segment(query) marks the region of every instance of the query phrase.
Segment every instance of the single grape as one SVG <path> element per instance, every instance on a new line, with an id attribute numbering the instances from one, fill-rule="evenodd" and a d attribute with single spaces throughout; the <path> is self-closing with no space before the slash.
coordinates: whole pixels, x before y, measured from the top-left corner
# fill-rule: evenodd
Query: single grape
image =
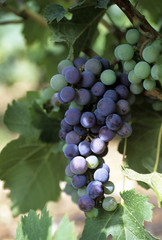
<path id="1" fill-rule="evenodd" d="M 81 188 L 85 186 L 86 184 L 86 180 L 87 182 L 86 177 L 85 175 L 74 175 L 72 179 L 72 183 L 73 187 L 77 188 Z"/>
<path id="2" fill-rule="evenodd" d="M 97 122 L 97 124 L 101 126 L 105 124 L 105 116 L 101 115 L 98 111 L 97 108 L 94 112 Z"/>
<path id="3" fill-rule="evenodd" d="M 96 155 L 98 155 L 98 157 L 102 158 L 106 156 L 108 152 L 108 147 L 106 146 L 104 151 L 101 153 Z"/>
<path id="4" fill-rule="evenodd" d="M 96 154 L 102 154 L 104 151 L 106 147 L 105 142 L 99 138 L 94 138 L 96 139 L 93 139 L 90 145 L 91 151 Z"/>
<path id="5" fill-rule="evenodd" d="M 67 133 L 65 139 L 66 143 L 69 144 L 79 144 L 80 141 L 80 137 L 75 131 L 71 131 Z"/>
<path id="6" fill-rule="evenodd" d="M 98 209 L 96 208 L 94 208 L 90 211 L 86 212 L 86 216 L 90 218 L 96 218 L 98 215 Z"/>
<path id="7" fill-rule="evenodd" d="M 59 103 L 64 104 L 66 104 L 66 102 L 64 102 L 60 96 L 60 92 L 58 92 L 57 98 L 59 102 Z"/>
<path id="8" fill-rule="evenodd" d="M 122 85 L 117 85 L 119 86 L 115 87 L 115 91 L 116 91 L 120 98 L 125 99 L 127 99 L 129 94 L 128 88 L 124 85 L 120 84 Z"/>
<path id="9" fill-rule="evenodd" d="M 94 134 L 98 134 L 101 126 L 97 124 L 91 128 L 90 129 L 91 133 Z"/>
<path id="10" fill-rule="evenodd" d="M 160 52 L 162 49 L 162 42 L 161 38 L 159 38 L 154 41 L 153 42 L 151 45 Z"/>
<path id="11" fill-rule="evenodd" d="M 118 54 L 118 50 L 120 46 L 120 45 L 116 47 L 114 51 L 114 54 L 117 60 L 119 60 L 120 59 Z"/>
<path id="12" fill-rule="evenodd" d="M 118 80 L 121 84 L 127 86 L 125 87 L 129 87 L 130 83 L 128 79 L 128 74 L 126 73 L 120 73 L 117 77 L 117 82 Z"/>
<path id="13" fill-rule="evenodd" d="M 107 128 L 109 127 L 106 126 L 102 126 L 104 127 L 100 128 L 99 134 L 99 138 L 105 142 L 107 142 L 113 139 L 115 135 L 115 134 L 116 133 L 111 130 Z"/>
<path id="14" fill-rule="evenodd" d="M 135 44 L 139 41 L 140 35 L 137 29 L 131 29 L 127 31 L 126 35 L 126 39 L 128 43 L 133 45 L 134 44 Z"/>
<path id="15" fill-rule="evenodd" d="M 103 168 L 101 168 L 97 169 L 94 173 L 94 179 L 95 181 L 99 181 L 103 183 L 106 183 L 107 182 L 109 178 L 109 174 L 107 170 Z"/>
<path id="16" fill-rule="evenodd" d="M 66 72 L 70 69 L 74 68 L 74 66 L 70 66 L 72 65 L 64 67 L 61 74 L 65 77 Z M 67 81 L 66 80 L 66 82 L 67 82 Z"/>
<path id="17" fill-rule="evenodd" d="M 99 181 L 93 181 L 89 183 L 87 187 L 87 193 L 90 197 L 91 199 L 95 199 L 95 198 L 103 196 L 104 191 L 103 190 L 103 186 L 101 182 Z"/>
<path id="18" fill-rule="evenodd" d="M 139 83 L 141 83 L 142 79 L 136 76 L 134 72 L 134 70 L 133 70 L 129 72 L 128 76 L 129 82 L 134 84 Z"/>
<path id="19" fill-rule="evenodd" d="M 86 128 L 90 128 L 94 126 L 96 122 L 96 119 L 94 114 L 90 112 L 84 112 L 81 116 L 81 118 L 80 122 L 82 126 Z"/>
<path id="20" fill-rule="evenodd" d="M 142 79 L 143 79 L 147 78 L 150 74 L 151 69 L 149 64 L 148 63 L 144 61 L 141 61 L 137 63 L 134 68 L 134 72 L 136 76 Z"/>
<path id="21" fill-rule="evenodd" d="M 53 94 L 55 94 L 55 93 L 54 89 L 50 86 L 45 88 L 44 88 L 42 92 L 41 93 L 41 98 L 43 101 L 44 102 L 45 102 L 52 98 Z"/>
<path id="22" fill-rule="evenodd" d="M 113 193 L 114 192 L 114 188 L 115 188 L 113 183 L 110 181 L 109 181 L 103 185 L 104 187 L 104 193 L 109 194 Z"/>
<path id="23" fill-rule="evenodd" d="M 156 87 L 156 83 L 155 80 L 147 79 L 146 78 L 143 82 L 143 86 L 145 90 L 149 91 L 154 89 Z"/>
<path id="24" fill-rule="evenodd" d="M 128 61 L 125 61 L 123 65 L 125 71 L 128 72 L 129 72 L 134 69 L 134 68 L 136 64 L 136 62 L 132 59 Z"/>
<path id="25" fill-rule="evenodd" d="M 105 85 L 101 82 L 97 82 L 92 86 L 91 90 L 92 94 L 98 97 L 98 96 L 102 96 L 106 90 L 106 89 Z"/>
<path id="26" fill-rule="evenodd" d="M 82 141 L 81 143 L 80 141 L 79 147 L 78 145 L 79 151 L 81 155 L 86 157 L 91 154 L 90 143 L 91 142 L 86 141 Z"/>
<path id="27" fill-rule="evenodd" d="M 63 88 L 67 86 L 67 81 L 66 81 L 64 76 L 60 74 L 57 74 L 53 76 L 50 81 L 51 86 L 55 91 L 59 91 L 63 89 Z"/>
<path id="28" fill-rule="evenodd" d="M 73 62 L 74 66 L 78 68 L 78 69 L 82 68 L 85 63 L 87 60 L 83 57 L 80 57 L 76 58 Z"/>
<path id="29" fill-rule="evenodd" d="M 85 71 L 91 72 L 95 75 L 101 74 L 100 73 L 102 69 L 102 65 L 100 61 L 94 58 L 90 59 L 85 63 Z"/>
<path id="30" fill-rule="evenodd" d="M 83 110 L 83 106 L 80 105 L 75 102 L 77 101 L 72 101 L 69 106 L 69 110 L 71 108 L 75 108 L 81 111 Z"/>
<path id="31" fill-rule="evenodd" d="M 78 175 L 79 174 L 83 174 L 87 171 L 88 167 L 87 163 L 85 158 L 80 156 L 77 156 L 73 158 L 70 163 L 70 168 L 72 172 Z"/>
<path id="32" fill-rule="evenodd" d="M 114 90 L 110 89 L 108 90 L 104 93 L 103 99 L 104 98 L 111 98 L 114 102 L 118 102 L 117 101 L 119 98 L 117 92 Z"/>
<path id="33" fill-rule="evenodd" d="M 65 113 L 65 121 L 70 125 L 76 125 L 80 123 L 81 112 L 77 109 L 73 108 L 68 109 Z"/>
<path id="34" fill-rule="evenodd" d="M 90 93 L 87 89 L 82 88 L 80 89 L 76 92 L 76 96 L 75 99 L 76 103 L 80 105 L 86 105 L 90 102 L 91 98 L 91 94 Z"/>
<path id="35" fill-rule="evenodd" d="M 162 102 L 161 101 L 157 101 L 152 104 L 152 108 L 156 111 L 162 111 Z"/>
<path id="36" fill-rule="evenodd" d="M 104 163 L 103 163 L 99 165 L 99 168 L 105 168 L 103 169 L 107 170 L 108 173 L 110 173 L 110 169 L 108 165 Z"/>
<path id="37" fill-rule="evenodd" d="M 124 122 L 122 126 L 117 132 L 117 133 L 121 138 L 125 138 L 129 137 L 132 133 L 132 128 L 130 124 L 126 122 Z"/>
<path id="38" fill-rule="evenodd" d="M 67 60 L 63 60 L 58 64 L 57 68 L 59 73 L 61 73 L 64 67 L 69 66 L 73 66 L 73 63 L 69 60 L 65 59 Z"/>
<path id="39" fill-rule="evenodd" d="M 73 127 L 66 122 L 64 118 L 61 122 L 61 128 L 65 130 L 67 132 L 72 131 Z"/>
<path id="40" fill-rule="evenodd" d="M 65 169 L 65 172 L 66 176 L 71 177 L 75 176 L 73 175 L 75 174 L 71 171 L 70 166 L 70 164 L 68 164 Z"/>
<path id="41" fill-rule="evenodd" d="M 88 168 L 93 169 L 94 169 L 98 166 L 99 162 L 98 158 L 94 155 L 91 155 L 87 157 L 86 159 L 88 167 Z"/>
<path id="42" fill-rule="evenodd" d="M 120 60 L 122 60 L 127 61 L 132 59 L 134 54 L 134 50 L 132 46 L 128 44 L 122 44 L 118 46 L 117 50 L 117 54 Z"/>
<path id="43" fill-rule="evenodd" d="M 94 208 L 95 204 L 94 200 L 92 199 L 87 195 L 82 195 L 84 196 L 81 196 L 78 202 L 78 205 L 80 209 L 81 210 L 86 212 L 92 210 Z"/>
<path id="44" fill-rule="evenodd" d="M 130 106 L 128 101 L 123 99 L 121 99 L 117 102 L 116 107 L 116 109 L 118 114 L 123 116 L 124 115 L 128 114 L 130 110 Z"/>
<path id="45" fill-rule="evenodd" d="M 102 206 L 104 210 L 109 211 L 110 211 L 110 212 L 115 210 L 117 208 L 117 204 L 116 200 L 112 197 L 106 197 L 103 201 Z"/>
<path id="46" fill-rule="evenodd" d="M 157 58 L 158 59 L 160 52 L 157 50 L 159 49 L 157 49 L 151 45 L 147 46 L 143 49 L 142 54 L 143 59 L 147 62 L 149 63 L 153 63 L 156 62 Z"/>
<path id="47" fill-rule="evenodd" d="M 75 95 L 75 90 L 71 87 L 68 86 L 64 88 L 60 91 L 60 98 L 64 101 L 62 102 L 68 103 L 74 100 L 76 93 Z"/>
<path id="48" fill-rule="evenodd" d="M 91 72 L 85 71 L 87 72 L 82 72 L 81 74 L 81 78 L 80 83 L 81 87 L 83 87 L 87 88 L 92 87 L 92 86 L 95 82 L 96 81 L 95 78 L 94 74 Z"/>
<path id="49" fill-rule="evenodd" d="M 113 131 L 115 131 L 119 130 L 122 125 L 122 121 L 121 117 L 117 114 L 111 114 L 107 116 L 106 120 L 106 124 L 109 129 Z"/>
<path id="50" fill-rule="evenodd" d="M 70 69 L 66 71 L 65 74 L 65 78 L 67 82 L 71 84 L 75 84 L 79 83 L 80 79 L 81 79 L 81 75 L 78 69 L 74 67 L 72 68 L 68 68 Z"/>
<path id="51" fill-rule="evenodd" d="M 71 144 L 67 145 L 67 146 L 64 151 L 64 153 L 65 157 L 69 159 L 73 159 L 75 157 L 79 155 L 79 150 L 77 145 L 75 144 Z"/>
<path id="52" fill-rule="evenodd" d="M 151 69 L 151 75 L 154 80 L 160 80 L 158 81 L 162 82 L 162 64 L 160 63 L 158 63 L 154 65 L 153 66 Z M 162 59 L 160 60 L 158 61 L 161 61 Z"/>
<path id="53" fill-rule="evenodd" d="M 115 83 L 116 81 L 116 75 L 114 71 L 110 69 L 106 69 L 108 70 L 105 70 L 101 73 L 100 78 L 102 83 L 106 85 L 111 85 Z"/>
<path id="54" fill-rule="evenodd" d="M 104 116 L 106 116 L 110 114 L 115 112 L 116 108 L 116 104 L 115 103 L 112 99 L 108 98 L 102 98 L 102 100 L 101 98 L 97 104 L 97 108 L 98 112 L 99 113 Z"/>
<path id="55" fill-rule="evenodd" d="M 80 136 L 85 136 L 87 134 L 87 130 L 80 124 L 74 126 L 74 131 Z"/>
<path id="56" fill-rule="evenodd" d="M 59 134 L 59 138 L 63 140 L 65 140 L 67 133 L 68 132 L 63 129 L 60 129 Z"/>
<path id="57" fill-rule="evenodd" d="M 130 86 L 130 90 L 133 94 L 137 95 L 143 92 L 143 87 L 142 83 L 137 84 L 133 84 L 133 82 Z"/>
<path id="58" fill-rule="evenodd" d="M 110 68 L 110 63 L 105 59 L 100 59 L 100 61 L 102 65 L 102 70 L 105 70 Z"/>

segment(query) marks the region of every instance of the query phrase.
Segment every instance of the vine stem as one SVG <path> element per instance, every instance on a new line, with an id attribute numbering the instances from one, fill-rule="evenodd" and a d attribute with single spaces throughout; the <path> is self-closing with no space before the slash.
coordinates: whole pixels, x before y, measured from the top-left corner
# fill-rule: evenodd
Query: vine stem
<path id="1" fill-rule="evenodd" d="M 123 153 L 122 162 L 122 166 L 124 167 L 126 155 L 127 145 L 127 138 L 125 138 L 124 143 Z M 125 175 L 123 175 L 123 192 L 125 189 Z M 121 203 L 125 202 L 124 201 L 121 197 Z"/>
<path id="2" fill-rule="evenodd" d="M 159 163 L 160 151 L 161 142 L 162 134 L 162 124 L 161 124 L 158 137 L 157 150 L 156 159 L 154 168 L 154 172 L 158 171 L 157 170 L 158 164 Z"/>

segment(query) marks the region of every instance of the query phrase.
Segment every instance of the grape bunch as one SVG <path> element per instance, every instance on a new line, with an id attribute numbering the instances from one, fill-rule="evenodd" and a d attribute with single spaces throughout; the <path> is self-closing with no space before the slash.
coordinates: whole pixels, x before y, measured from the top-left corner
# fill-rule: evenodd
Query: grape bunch
<path id="1" fill-rule="evenodd" d="M 52 88 L 57 92 L 54 96 L 54 101 L 63 104 L 67 104 L 68 109 L 65 113 L 64 118 L 61 122 L 61 128 L 59 134 L 60 138 L 66 142 L 63 149 L 65 157 L 70 161 L 65 170 L 66 176 L 71 178 L 72 185 L 76 190 L 79 197 L 78 203 L 79 207 L 82 211 L 86 212 L 87 216 L 96 216 L 99 207 L 103 207 L 106 211 L 113 211 L 117 206 L 117 201 L 113 198 L 104 194 L 111 194 L 114 190 L 114 184 L 109 180 L 110 172 L 108 165 L 104 163 L 103 157 L 108 153 L 108 143 L 113 139 L 116 134 L 123 138 L 129 137 L 132 133 L 132 129 L 129 123 L 131 117 L 130 112 L 130 106 L 131 98 L 129 92 L 129 87 L 130 83 L 128 79 L 128 75 L 124 73 L 117 74 L 111 69 L 108 61 L 98 56 L 88 59 L 79 56 L 72 62 L 68 60 L 62 60 L 58 65 L 58 70 L 59 74 L 54 75 L 51 79 L 50 83 Z"/>
<path id="2" fill-rule="evenodd" d="M 126 39 L 127 43 L 119 45 L 115 49 L 114 54 L 117 59 L 122 61 L 124 70 L 128 75 L 129 82 L 131 83 L 129 88 L 132 93 L 136 95 L 142 93 L 144 89 L 148 91 L 152 90 L 159 84 L 157 80 L 162 83 L 162 39 L 156 39 L 152 41 L 146 41 L 146 44 L 140 46 L 140 34 L 137 29 L 131 29 L 126 32 Z M 141 55 L 139 52 L 139 48 L 141 48 Z"/>

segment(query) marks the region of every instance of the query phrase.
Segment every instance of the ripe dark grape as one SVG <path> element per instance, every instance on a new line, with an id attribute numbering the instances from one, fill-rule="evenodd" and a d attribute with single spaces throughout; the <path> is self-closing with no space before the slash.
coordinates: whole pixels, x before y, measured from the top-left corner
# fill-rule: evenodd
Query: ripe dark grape
<path id="1" fill-rule="evenodd" d="M 60 129 L 59 134 L 60 139 L 65 140 L 67 133 L 67 131 L 63 129 Z"/>
<path id="2" fill-rule="evenodd" d="M 65 112 L 65 121 L 70 125 L 76 125 L 80 123 L 81 112 L 77 109 L 72 108 L 68 110 Z"/>
<path id="3" fill-rule="evenodd" d="M 95 82 L 95 77 L 93 73 L 91 72 L 87 72 L 89 71 L 85 72 L 82 72 L 81 75 L 81 79 L 80 83 L 81 87 L 88 88 L 92 86 Z"/>
<path id="4" fill-rule="evenodd" d="M 65 157 L 69 159 L 73 159 L 75 157 L 79 155 L 79 150 L 77 145 L 75 144 L 70 144 L 65 148 L 64 153 Z"/>
<path id="5" fill-rule="evenodd" d="M 68 132 L 72 130 L 73 129 L 71 125 L 68 124 L 65 120 L 64 118 L 61 122 L 61 128 Z"/>
<path id="6" fill-rule="evenodd" d="M 65 67 L 64 67 L 62 71 L 62 75 L 65 76 L 65 75 L 68 70 L 73 68 L 73 66 L 67 66 Z M 66 80 L 66 82 L 67 82 L 67 81 Z"/>
<path id="7" fill-rule="evenodd" d="M 65 79 L 66 79 L 68 83 L 72 84 L 76 84 L 79 83 L 81 76 L 81 75 L 78 69 L 74 67 L 73 68 L 69 68 L 65 73 Z"/>
<path id="8" fill-rule="evenodd" d="M 93 139 L 90 145 L 91 151 L 96 154 L 99 154 L 103 153 L 106 147 L 105 142 L 99 138 L 94 138 L 96 139 Z"/>
<path id="9" fill-rule="evenodd" d="M 117 78 L 120 82 L 122 84 L 126 86 L 127 87 L 131 86 L 130 85 L 130 81 L 128 79 L 128 74 L 125 73 L 121 73 Z"/>
<path id="10" fill-rule="evenodd" d="M 113 131 L 115 131 L 119 130 L 122 124 L 122 120 L 120 116 L 117 114 L 111 114 L 107 116 L 106 120 L 106 124 L 109 129 Z"/>
<path id="11" fill-rule="evenodd" d="M 96 82 L 92 87 L 91 90 L 92 94 L 98 97 L 103 95 L 104 91 L 105 93 L 106 88 L 104 84 L 100 82 Z"/>
<path id="12" fill-rule="evenodd" d="M 65 172 L 66 176 L 71 177 L 75 176 L 73 175 L 75 174 L 71 171 L 70 166 L 70 164 L 68 164 L 65 169 Z"/>
<path id="13" fill-rule="evenodd" d="M 94 173 L 94 179 L 95 181 L 99 181 L 103 183 L 107 182 L 109 178 L 109 174 L 107 170 L 103 168 L 101 168 L 97 169 Z"/>
<path id="14" fill-rule="evenodd" d="M 101 57 L 100 61 L 102 65 L 102 69 L 105 70 L 110 68 L 110 64 L 106 59 L 102 59 Z"/>
<path id="15" fill-rule="evenodd" d="M 109 174 L 110 171 L 109 166 L 107 164 L 103 163 L 99 165 L 99 168 L 103 168 L 106 169 Z"/>
<path id="16" fill-rule="evenodd" d="M 89 91 L 86 89 L 83 88 L 79 89 L 76 93 L 76 95 L 75 100 L 77 104 L 81 105 L 85 105 L 89 103 L 91 99 L 91 95 Z"/>
<path id="17" fill-rule="evenodd" d="M 101 126 L 105 124 L 105 118 L 106 120 L 105 116 L 101 115 L 98 111 L 97 108 L 94 112 L 97 122 L 97 124 Z"/>
<path id="18" fill-rule="evenodd" d="M 80 136 L 85 136 L 87 132 L 87 130 L 80 124 L 76 125 L 75 124 L 74 128 L 73 128 L 76 133 Z"/>
<path id="19" fill-rule="evenodd" d="M 64 103 L 68 103 L 74 100 L 76 94 L 74 89 L 73 88 L 68 86 L 68 87 L 63 88 L 60 93 L 60 97 Z"/>
<path id="20" fill-rule="evenodd" d="M 80 57 L 76 58 L 73 62 L 74 66 L 78 68 L 79 69 L 83 67 L 83 66 L 87 60 L 86 59 L 82 57 Z"/>
<path id="21" fill-rule="evenodd" d="M 74 175 L 72 179 L 72 185 L 76 188 L 81 188 L 85 186 L 86 184 L 86 176 L 84 175 Z"/>
<path id="22" fill-rule="evenodd" d="M 91 133 L 94 134 L 98 134 L 101 126 L 100 126 L 96 124 L 94 127 L 90 128 Z"/>
<path id="23" fill-rule="evenodd" d="M 119 98 L 119 97 L 116 91 L 111 89 L 110 89 L 105 92 L 103 97 L 106 98 L 110 98 L 115 102 L 117 102 Z"/>
<path id="24" fill-rule="evenodd" d="M 103 98 L 98 102 L 97 107 L 98 113 L 102 114 L 100 115 L 106 116 L 110 114 L 115 112 L 116 108 L 116 104 L 115 103 L 112 99 L 108 98 Z"/>
<path id="25" fill-rule="evenodd" d="M 128 114 L 130 110 L 130 106 L 128 102 L 129 101 L 127 101 L 123 99 L 122 99 L 118 101 L 116 105 L 116 109 L 118 114 L 124 116 L 122 115 L 127 115 Z"/>
<path id="26" fill-rule="evenodd" d="M 95 198 L 100 197 L 102 196 L 104 192 L 102 183 L 99 181 L 93 181 L 89 183 L 87 187 L 87 193 L 90 197 L 92 199 L 97 199 Z"/>
<path id="27" fill-rule="evenodd" d="M 86 128 L 90 128 L 94 126 L 96 122 L 96 119 L 94 114 L 90 112 L 84 112 L 81 116 L 81 118 L 80 122 L 82 126 Z"/>
<path id="28" fill-rule="evenodd" d="M 85 157 L 91 154 L 90 144 L 91 143 L 87 141 L 84 141 L 80 142 L 79 146 L 78 146 L 80 154 L 83 156 L 85 156 Z"/>
<path id="29" fill-rule="evenodd" d="M 129 94 L 128 88 L 124 85 L 118 85 L 115 89 L 115 90 L 119 96 L 119 97 L 123 99 L 127 99 Z"/>
<path id="30" fill-rule="evenodd" d="M 130 124 L 126 122 L 124 122 L 122 126 L 117 132 L 117 133 L 121 138 L 125 138 L 129 137 L 132 133 L 132 128 Z"/>
<path id="31" fill-rule="evenodd" d="M 78 205 L 80 209 L 81 210 L 86 212 L 89 211 L 93 209 L 95 205 L 95 201 L 91 198 L 89 197 L 91 196 L 86 195 L 82 195 L 84 196 L 81 196 L 78 202 Z"/>
<path id="32" fill-rule="evenodd" d="M 65 139 L 66 143 L 69 144 L 79 144 L 80 141 L 80 137 L 75 131 L 71 131 L 67 133 Z"/>
<path id="33" fill-rule="evenodd" d="M 114 138 L 115 134 L 115 132 L 111 130 L 106 126 L 102 126 L 104 127 L 100 128 L 99 132 L 99 136 L 101 140 L 105 141 L 103 142 L 108 142 Z"/>
<path id="34" fill-rule="evenodd" d="M 80 156 L 75 156 L 77 157 L 74 157 L 70 163 L 70 168 L 72 172 L 78 175 L 78 174 L 82 174 L 86 172 L 88 168 L 88 166 L 85 158 Z"/>

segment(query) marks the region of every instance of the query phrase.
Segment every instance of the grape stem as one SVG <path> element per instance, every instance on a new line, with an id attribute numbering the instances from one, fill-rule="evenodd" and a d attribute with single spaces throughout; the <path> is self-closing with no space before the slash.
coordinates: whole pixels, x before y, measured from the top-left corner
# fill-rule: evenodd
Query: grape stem
<path id="1" fill-rule="evenodd" d="M 127 138 L 125 138 L 124 143 L 123 154 L 122 161 L 122 165 L 124 168 L 126 155 L 127 145 Z M 125 176 L 123 173 L 123 192 L 125 189 Z M 121 197 L 121 202 L 122 204 L 123 200 Z"/>
<path id="2" fill-rule="evenodd" d="M 154 168 L 154 172 L 158 171 L 157 170 L 159 161 L 160 153 L 161 140 L 162 136 L 162 124 L 161 124 L 158 137 L 157 150 L 156 159 Z"/>
<path id="3" fill-rule="evenodd" d="M 149 97 L 153 97 L 161 101 L 162 101 L 162 91 L 159 89 L 153 89 L 155 90 L 145 91 L 144 90 L 144 94 Z"/>

